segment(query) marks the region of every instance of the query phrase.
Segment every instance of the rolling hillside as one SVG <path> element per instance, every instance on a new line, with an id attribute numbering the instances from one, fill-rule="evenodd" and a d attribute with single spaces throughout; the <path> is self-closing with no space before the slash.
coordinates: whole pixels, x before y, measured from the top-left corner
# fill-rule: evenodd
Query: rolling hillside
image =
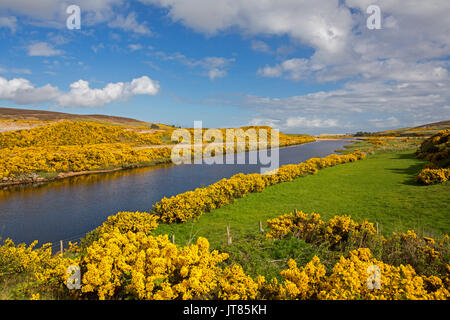
<path id="1" fill-rule="evenodd" d="M 155 127 L 155 124 L 160 129 L 169 129 L 173 127 L 162 124 L 154 123 L 150 123 L 130 118 L 115 116 L 92 114 L 94 115 L 81 115 L 58 112 L 26 109 L 6 108 L 0 107 L 0 132 L 31 128 L 40 125 L 39 122 L 53 122 L 63 120 L 76 120 L 91 121 L 101 123 L 114 124 L 135 127 Z"/>

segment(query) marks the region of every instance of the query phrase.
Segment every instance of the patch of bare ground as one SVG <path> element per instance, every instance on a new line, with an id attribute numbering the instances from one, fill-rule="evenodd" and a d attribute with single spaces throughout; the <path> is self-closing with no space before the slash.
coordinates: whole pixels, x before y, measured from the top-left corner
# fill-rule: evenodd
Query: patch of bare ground
<path id="1" fill-rule="evenodd" d="M 43 125 L 44 124 L 32 123 L 20 123 L 12 122 L 0 121 L 0 133 L 4 132 L 20 130 L 29 129 L 39 126 Z"/>

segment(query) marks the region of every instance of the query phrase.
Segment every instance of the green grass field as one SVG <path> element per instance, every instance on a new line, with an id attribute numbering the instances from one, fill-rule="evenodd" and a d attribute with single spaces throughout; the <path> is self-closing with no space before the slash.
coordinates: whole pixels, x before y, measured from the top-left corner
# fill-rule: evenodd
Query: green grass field
<path id="1" fill-rule="evenodd" d="M 219 209 L 206 213 L 196 221 L 179 224 L 161 224 L 156 231 L 157 234 L 175 235 L 176 243 L 182 245 L 194 241 L 198 236 L 206 237 L 214 248 L 229 252 L 231 256 L 231 261 L 241 263 L 249 273 L 273 275 L 283 266 L 288 258 L 294 258 L 302 263 L 308 261 L 319 250 L 297 239 L 287 239 L 275 242 L 267 241 L 259 233 L 259 221 L 263 222 L 264 228 L 266 220 L 297 209 L 308 213 L 313 212 L 319 213 L 325 221 L 336 215 L 348 214 L 356 221 L 366 220 L 378 223 L 380 229 L 386 236 L 395 231 L 405 231 L 412 228 L 420 233 L 434 237 L 449 233 L 450 229 L 450 183 L 426 186 L 416 184 L 414 178 L 425 162 L 414 157 L 413 151 L 383 152 L 370 155 L 364 160 L 323 169 L 318 174 L 299 178 L 293 181 L 272 186 L 260 193 L 251 194 Z M 226 245 L 226 226 L 230 226 L 233 243 L 230 247 Z"/>

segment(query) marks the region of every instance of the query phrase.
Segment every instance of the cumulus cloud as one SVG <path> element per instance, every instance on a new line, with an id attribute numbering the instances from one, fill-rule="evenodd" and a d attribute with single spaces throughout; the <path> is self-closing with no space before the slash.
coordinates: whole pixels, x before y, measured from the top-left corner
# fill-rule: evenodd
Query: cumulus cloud
<path id="1" fill-rule="evenodd" d="M 66 10 L 68 6 L 73 4 L 78 5 L 82 8 L 83 20 L 83 24 L 90 26 L 99 23 L 111 20 L 115 15 L 114 8 L 123 4 L 124 0 L 50 0 L 40 1 L 18 0 L 11 1 L 7 0 L 0 0 L 0 11 L 12 12 L 25 18 L 25 23 L 29 23 L 40 26 L 49 27 L 55 27 L 60 28 L 65 27 L 67 16 Z"/>
<path id="2" fill-rule="evenodd" d="M 251 42 L 251 46 L 252 50 L 260 52 L 269 53 L 273 52 L 272 51 L 267 43 L 263 41 L 259 40 L 254 40 L 252 41 Z"/>
<path id="3" fill-rule="evenodd" d="M 381 30 L 369 30 L 366 26 L 367 15 L 365 9 L 374 2 L 370 0 L 347 0 L 341 8 L 351 14 L 352 23 L 343 25 L 347 28 L 343 33 L 347 36 L 335 39 L 340 43 L 335 45 L 339 50 L 328 50 L 320 42 L 308 44 L 316 51 L 308 60 L 307 70 L 301 70 L 308 78 L 321 82 L 347 80 L 356 77 L 362 77 L 369 80 L 377 80 L 381 78 L 395 80 L 421 81 L 425 79 L 431 81 L 446 77 L 448 66 L 443 66 L 441 59 L 447 59 L 450 48 L 450 2 L 445 0 L 433 0 L 425 2 L 414 0 L 409 1 L 407 6 L 402 5 L 401 1 L 380 0 L 375 3 L 380 7 L 383 16 Z M 272 66 L 267 66 L 258 73 L 270 77 L 275 75 L 299 81 L 298 77 L 290 75 L 291 69 L 284 69 L 283 62 Z M 308 16 L 314 22 L 318 17 Z M 336 19 L 344 18 L 338 15 Z M 308 32 L 306 29 L 298 32 Z M 303 45 L 309 43 L 302 41 Z"/>
<path id="4" fill-rule="evenodd" d="M 16 17 L 12 16 L 7 16 L 3 17 L 0 17 L 0 28 L 5 27 L 5 28 L 9 28 L 12 33 L 15 33 L 17 28 L 17 21 Z"/>
<path id="5" fill-rule="evenodd" d="M 450 97 L 449 91 L 450 83 L 448 55 L 450 51 L 450 0 L 410 0 L 406 6 L 404 1 L 380 0 L 329 0 L 315 1 L 313 5 L 307 0 L 257 1 L 224 0 L 219 2 L 204 0 L 139 0 L 167 9 L 169 18 L 201 33 L 213 35 L 226 30 L 238 31 L 249 38 L 253 36 L 287 36 L 293 45 L 306 46 L 314 50 L 309 57 L 287 56 L 259 68 L 256 72 L 263 77 L 323 83 L 340 81 L 337 89 L 281 98 L 248 96 L 240 101 L 224 101 L 220 102 L 250 109 L 255 113 L 254 120 L 259 123 L 263 121 L 287 128 L 302 127 L 325 128 L 337 125 L 341 128 L 379 129 L 388 127 L 413 125 L 442 119 L 449 115 Z M 381 8 L 382 22 L 380 30 L 370 30 L 366 27 L 367 7 L 374 4 Z M 254 40 L 250 43 L 253 50 L 263 52 L 273 52 L 264 41 Z M 354 126 L 346 119 L 354 119 Z"/>
<path id="6" fill-rule="evenodd" d="M 199 68 L 202 70 L 201 75 L 206 76 L 213 80 L 217 78 L 221 78 L 227 75 L 227 69 L 231 63 L 235 61 L 235 58 L 213 57 L 207 57 L 200 59 L 195 59 L 189 58 L 184 55 L 180 53 L 170 54 L 160 51 L 151 54 L 167 61 L 176 61 L 191 68 Z"/>
<path id="7" fill-rule="evenodd" d="M 117 28 L 121 29 L 125 31 L 129 31 L 133 32 L 137 34 L 146 35 L 152 35 L 152 34 L 151 30 L 147 27 L 145 23 L 139 23 L 136 18 L 136 13 L 132 12 L 125 16 L 119 14 L 114 20 L 109 23 L 108 24 L 109 27 L 113 28 Z"/>
<path id="8" fill-rule="evenodd" d="M 353 21 L 351 12 L 346 7 L 341 5 L 339 0 L 330 0 L 316 1 L 312 6 L 310 0 L 294 0 L 272 1 L 248 0 L 244 1 L 238 0 L 224 0 L 220 1 L 198 0 L 185 1 L 181 0 L 140 0 L 141 2 L 158 6 L 168 9 L 170 18 L 200 32 L 212 35 L 233 27 L 242 30 L 244 34 L 255 35 L 259 34 L 280 36 L 285 35 L 289 36 L 296 41 L 299 41 L 329 55 L 334 55 L 334 59 L 344 55 L 352 31 Z"/>
<path id="9" fill-rule="evenodd" d="M 58 97 L 59 93 L 59 89 L 48 84 L 42 87 L 36 88 L 31 84 L 29 80 L 21 78 L 15 78 L 11 80 L 8 80 L 0 76 L 0 99 L 10 100 L 20 104 L 37 103 L 52 100 Z"/>
<path id="10" fill-rule="evenodd" d="M 33 73 L 32 72 L 30 69 L 26 68 L 12 68 L 8 69 L 1 67 L 0 68 L 0 73 L 6 73 L 21 74 L 25 74 L 29 75 Z"/>
<path id="11" fill-rule="evenodd" d="M 373 124 L 376 128 L 395 127 L 399 125 L 400 124 L 399 120 L 395 117 L 392 116 L 385 119 L 377 119 L 379 118 L 373 119 L 369 119 L 368 121 Z"/>
<path id="12" fill-rule="evenodd" d="M 143 48 L 142 45 L 138 44 L 129 44 L 128 46 L 130 50 L 130 51 L 134 52 L 135 51 L 141 50 Z"/>
<path id="13" fill-rule="evenodd" d="M 109 83 L 103 89 L 90 88 L 89 83 L 83 80 L 78 80 L 70 85 L 70 91 L 64 92 L 49 84 L 41 87 L 35 87 L 29 80 L 21 78 L 15 78 L 10 80 L 0 77 L 0 99 L 9 100 L 19 104 L 31 104 L 43 102 L 50 102 L 62 107 L 72 106 L 87 107 L 99 107 L 114 101 L 121 101 L 136 95 L 156 95 L 160 87 L 158 82 L 153 80 L 146 76 L 134 79 L 130 82 L 125 82 Z"/>
<path id="14" fill-rule="evenodd" d="M 286 127 L 301 128 L 320 128 L 337 127 L 339 122 L 335 119 L 321 119 L 317 118 L 309 119 L 305 117 L 290 117 L 286 119 Z"/>
<path id="15" fill-rule="evenodd" d="M 107 22 L 111 28 L 119 28 L 125 31 L 148 35 L 152 34 L 151 30 L 147 27 L 145 23 L 140 23 L 137 19 L 136 14 L 132 12 L 125 16 L 117 12 L 122 8 L 128 4 L 123 0 L 43 0 L 39 1 L 21 0 L 0 0 L 0 13 L 3 12 L 13 13 L 21 18 L 21 23 L 31 24 L 37 26 L 57 28 L 65 28 L 67 16 L 66 10 L 69 5 L 78 5 L 82 10 L 82 26 L 92 26 L 101 23 Z"/>
<path id="16" fill-rule="evenodd" d="M 306 78 L 310 75 L 309 62 L 307 59 L 292 58 L 294 59 L 285 60 L 281 63 L 276 65 L 272 67 L 270 66 L 266 66 L 258 70 L 258 73 L 266 77 L 280 77 L 285 74 L 287 78 L 297 81 Z"/>
<path id="17" fill-rule="evenodd" d="M 29 57 L 30 56 L 53 56 L 57 55 L 62 54 L 61 50 L 54 49 L 51 45 L 45 42 L 38 42 L 36 43 L 30 44 L 27 48 Z"/>
<path id="18" fill-rule="evenodd" d="M 442 120 L 449 115 L 450 95 L 450 79 L 435 82 L 425 81 L 398 82 L 388 83 L 383 81 L 371 82 L 347 82 L 342 89 L 315 92 L 313 93 L 283 98 L 271 97 L 247 96 L 238 101 L 233 101 L 233 105 L 242 106 L 254 112 L 256 119 L 268 119 L 269 123 L 277 119 L 279 128 L 301 130 L 307 128 L 325 130 L 333 126 L 341 130 L 359 129 L 374 130 L 412 126 Z"/>

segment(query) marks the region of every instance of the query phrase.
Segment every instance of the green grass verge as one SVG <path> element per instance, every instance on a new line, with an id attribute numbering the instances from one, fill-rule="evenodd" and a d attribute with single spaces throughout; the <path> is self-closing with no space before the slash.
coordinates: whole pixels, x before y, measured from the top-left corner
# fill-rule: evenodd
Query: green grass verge
<path id="1" fill-rule="evenodd" d="M 287 258 L 296 258 L 301 262 L 307 262 L 318 250 L 299 240 L 287 240 L 275 243 L 266 241 L 259 233 L 259 220 L 265 225 L 265 221 L 296 209 L 306 212 L 317 212 L 326 220 L 336 215 L 349 214 L 356 221 L 366 220 L 378 223 L 380 230 L 387 235 L 395 231 L 404 231 L 411 229 L 430 236 L 439 236 L 450 232 L 450 183 L 425 186 L 416 184 L 414 178 L 425 162 L 414 157 L 414 151 L 380 152 L 369 156 L 364 160 L 319 170 L 318 174 L 299 178 L 293 181 L 272 186 L 259 193 L 251 194 L 219 209 L 206 213 L 196 221 L 179 224 L 162 224 L 155 230 L 157 234 L 175 235 L 175 243 L 184 245 L 193 241 L 200 236 L 205 237 L 210 241 L 212 247 L 231 253 L 231 261 L 241 263 L 250 274 L 255 274 L 262 269 L 267 270 L 259 274 L 274 274 L 284 265 Z M 233 243 L 230 247 L 226 245 L 226 226 L 230 226 Z"/>

